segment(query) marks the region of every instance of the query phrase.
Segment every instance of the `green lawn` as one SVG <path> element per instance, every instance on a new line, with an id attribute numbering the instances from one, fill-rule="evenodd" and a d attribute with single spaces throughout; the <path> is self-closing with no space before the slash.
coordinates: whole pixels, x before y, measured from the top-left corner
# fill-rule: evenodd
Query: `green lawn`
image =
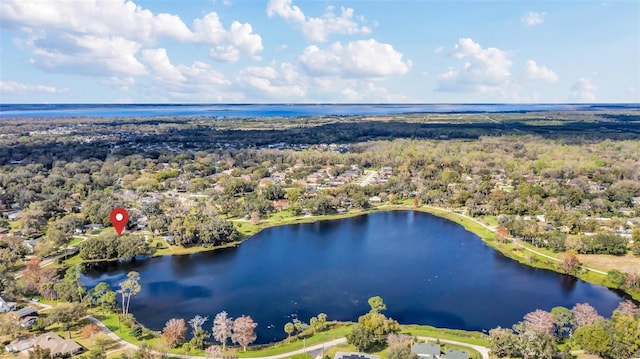
<path id="1" fill-rule="evenodd" d="M 238 352 L 239 356 L 248 358 L 255 357 L 275 355 L 289 352 L 301 349 L 303 349 L 304 344 L 302 338 L 289 343 L 283 342 L 276 344 L 267 348 L 255 350 L 250 350 L 246 352 Z M 339 338 L 345 337 L 351 330 L 353 324 L 348 324 L 346 325 L 341 325 L 326 331 L 320 332 L 310 337 L 306 338 L 306 345 L 307 347 L 324 342 Z"/>
<path id="2" fill-rule="evenodd" d="M 488 346 L 488 335 L 479 332 L 475 332 L 451 329 L 438 328 L 422 325 L 401 325 L 402 333 L 414 336 L 422 336 L 453 340 L 461 342 L 483 346 Z"/>

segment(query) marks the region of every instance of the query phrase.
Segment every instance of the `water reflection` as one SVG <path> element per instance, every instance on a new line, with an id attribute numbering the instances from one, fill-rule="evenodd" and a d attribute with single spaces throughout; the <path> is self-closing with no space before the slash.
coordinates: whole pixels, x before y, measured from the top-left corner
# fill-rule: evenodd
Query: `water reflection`
<path id="1" fill-rule="evenodd" d="M 128 263 L 118 263 L 89 269 L 82 280 L 92 286 L 104 280 L 116 288 L 130 270 L 140 271 L 142 292 L 132 300 L 131 310 L 138 320 L 152 329 L 159 331 L 170 317 L 191 318 L 197 314 L 211 317 L 225 309 L 233 318 L 244 314 L 251 315 L 258 324 L 258 342 L 262 343 L 286 337 L 282 327 L 295 314 L 305 321 L 321 312 L 327 313 L 330 320 L 355 320 L 368 309 L 367 299 L 375 294 L 383 297 L 389 309 L 387 314 L 405 323 L 418 323 L 451 328 L 478 330 L 509 326 L 522 319 L 523 315 L 538 308 L 548 310 L 559 305 L 571 307 L 576 303 L 588 302 L 604 315 L 609 315 L 620 301 L 620 296 L 613 291 L 586 283 L 568 276 L 524 266 L 503 256 L 485 245 L 479 238 L 453 222 L 423 213 L 410 211 L 391 211 L 338 220 L 278 227 L 264 230 L 238 247 L 186 256 L 161 257 Z"/>

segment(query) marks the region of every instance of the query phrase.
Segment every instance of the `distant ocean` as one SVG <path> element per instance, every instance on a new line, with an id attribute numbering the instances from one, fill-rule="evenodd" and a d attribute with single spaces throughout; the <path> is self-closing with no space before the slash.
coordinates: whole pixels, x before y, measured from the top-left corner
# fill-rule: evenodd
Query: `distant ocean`
<path id="1" fill-rule="evenodd" d="M 414 113 L 482 113 L 580 110 L 584 111 L 608 109 L 612 110 L 617 109 L 640 110 L 640 104 L 165 104 L 0 104 L 0 118 L 17 117 L 102 117 L 109 118 L 132 117 L 173 116 L 191 116 L 221 118 L 280 117 L 337 116 L 363 116 L 409 114 Z"/>

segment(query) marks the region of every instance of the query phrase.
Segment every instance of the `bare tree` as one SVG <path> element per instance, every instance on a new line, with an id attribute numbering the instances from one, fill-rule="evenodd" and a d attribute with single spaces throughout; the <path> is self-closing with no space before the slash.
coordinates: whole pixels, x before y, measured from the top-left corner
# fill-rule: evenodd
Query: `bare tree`
<path id="1" fill-rule="evenodd" d="M 222 352 L 222 348 L 218 345 L 211 345 L 205 350 L 205 354 L 207 358 L 215 358 L 220 357 L 223 351 Z"/>
<path id="2" fill-rule="evenodd" d="M 222 344 L 224 350 L 226 345 L 226 341 L 232 336 L 233 323 L 233 319 L 229 317 L 226 311 L 222 311 L 215 316 L 213 322 L 213 326 L 212 331 L 214 339 Z"/>
<path id="3" fill-rule="evenodd" d="M 581 327 L 585 325 L 594 323 L 604 318 L 598 314 L 597 310 L 590 305 L 586 303 L 579 303 L 574 306 L 571 310 L 575 317 L 577 326 Z"/>
<path id="4" fill-rule="evenodd" d="M 573 251 L 569 251 L 561 254 L 561 261 L 560 265 L 563 271 L 568 274 L 573 273 L 579 269 L 581 265 L 577 257 Z"/>
<path id="5" fill-rule="evenodd" d="M 555 319 L 551 313 L 543 310 L 538 309 L 533 312 L 531 312 L 525 315 L 523 323 L 527 326 L 536 331 L 540 333 L 546 334 L 553 337 L 555 325 Z"/>
<path id="6" fill-rule="evenodd" d="M 189 324 L 192 328 L 192 333 L 195 335 L 198 331 L 198 330 L 202 329 L 202 325 L 208 320 L 208 317 L 204 317 L 199 315 L 196 315 L 195 317 L 188 321 Z"/>
<path id="7" fill-rule="evenodd" d="M 163 330 L 162 335 L 167 343 L 168 346 L 174 348 L 180 344 L 184 342 L 187 329 L 184 319 L 171 318 L 167 321 Z"/>
<path id="8" fill-rule="evenodd" d="M 244 351 L 246 351 L 246 347 L 254 341 L 255 341 L 257 337 L 255 331 L 256 326 L 257 328 L 257 323 L 254 322 L 250 316 L 242 316 L 236 319 L 233 324 L 233 333 L 231 337 L 232 341 L 242 346 Z"/>
<path id="9" fill-rule="evenodd" d="M 636 304 L 629 300 L 623 300 L 614 311 L 614 313 L 617 312 L 621 314 L 622 315 L 626 315 L 633 316 L 637 314 L 640 314 L 640 308 Z"/>

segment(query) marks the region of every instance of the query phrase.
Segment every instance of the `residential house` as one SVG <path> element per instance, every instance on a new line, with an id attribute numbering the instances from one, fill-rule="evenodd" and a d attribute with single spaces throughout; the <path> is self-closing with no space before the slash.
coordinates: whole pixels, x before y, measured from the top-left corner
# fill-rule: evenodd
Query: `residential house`
<path id="1" fill-rule="evenodd" d="M 442 359 L 469 359 L 469 354 L 465 351 L 449 349 L 447 349 Z"/>
<path id="2" fill-rule="evenodd" d="M 38 244 L 39 240 L 23 240 L 22 245 L 26 248 L 29 253 L 33 253 L 37 244 Z"/>
<path id="3" fill-rule="evenodd" d="M 281 211 L 281 210 L 285 210 L 289 208 L 290 207 L 290 203 L 289 200 L 285 199 L 280 199 L 282 200 L 277 200 L 272 202 L 272 206 L 273 208 Z"/>
<path id="4" fill-rule="evenodd" d="M 0 299 L 0 313 L 8 312 L 14 310 L 16 305 L 16 303 L 12 302 L 6 302 L 1 296 Z"/>
<path id="5" fill-rule="evenodd" d="M 381 198 L 378 196 L 373 196 L 368 199 L 368 201 L 372 203 L 379 203 L 381 202 Z"/>
<path id="6" fill-rule="evenodd" d="M 636 197 L 633 197 L 632 199 L 632 203 L 635 205 L 640 205 L 640 196 Z"/>
<path id="7" fill-rule="evenodd" d="M 439 359 L 441 355 L 441 346 L 438 344 L 416 343 L 413 343 L 412 348 L 412 353 L 416 354 L 419 359 Z"/>
<path id="8" fill-rule="evenodd" d="M 94 231 L 96 230 L 100 230 L 104 228 L 104 225 L 100 224 L 93 223 L 91 224 L 85 225 L 84 228 L 86 230 L 90 230 Z"/>
<path id="9" fill-rule="evenodd" d="M 52 357 L 69 357 L 81 352 L 85 349 L 74 341 L 70 339 L 63 339 L 55 333 L 51 332 L 47 332 L 38 336 L 30 338 L 20 338 L 13 341 L 6 346 L 7 352 L 17 352 L 36 347 L 40 347 L 44 349 L 49 349 Z"/>
<path id="10" fill-rule="evenodd" d="M 36 308 L 32 306 L 28 306 L 21 309 L 12 311 L 9 314 L 13 319 L 14 320 L 18 321 L 28 316 L 38 315 L 37 314 L 38 312 Z"/>
<path id="11" fill-rule="evenodd" d="M 380 356 L 376 355 L 369 354 L 357 352 L 336 352 L 334 359 L 380 359 Z"/>
<path id="12" fill-rule="evenodd" d="M 2 227 L 0 227 L 0 238 L 8 234 L 9 229 Z"/>

